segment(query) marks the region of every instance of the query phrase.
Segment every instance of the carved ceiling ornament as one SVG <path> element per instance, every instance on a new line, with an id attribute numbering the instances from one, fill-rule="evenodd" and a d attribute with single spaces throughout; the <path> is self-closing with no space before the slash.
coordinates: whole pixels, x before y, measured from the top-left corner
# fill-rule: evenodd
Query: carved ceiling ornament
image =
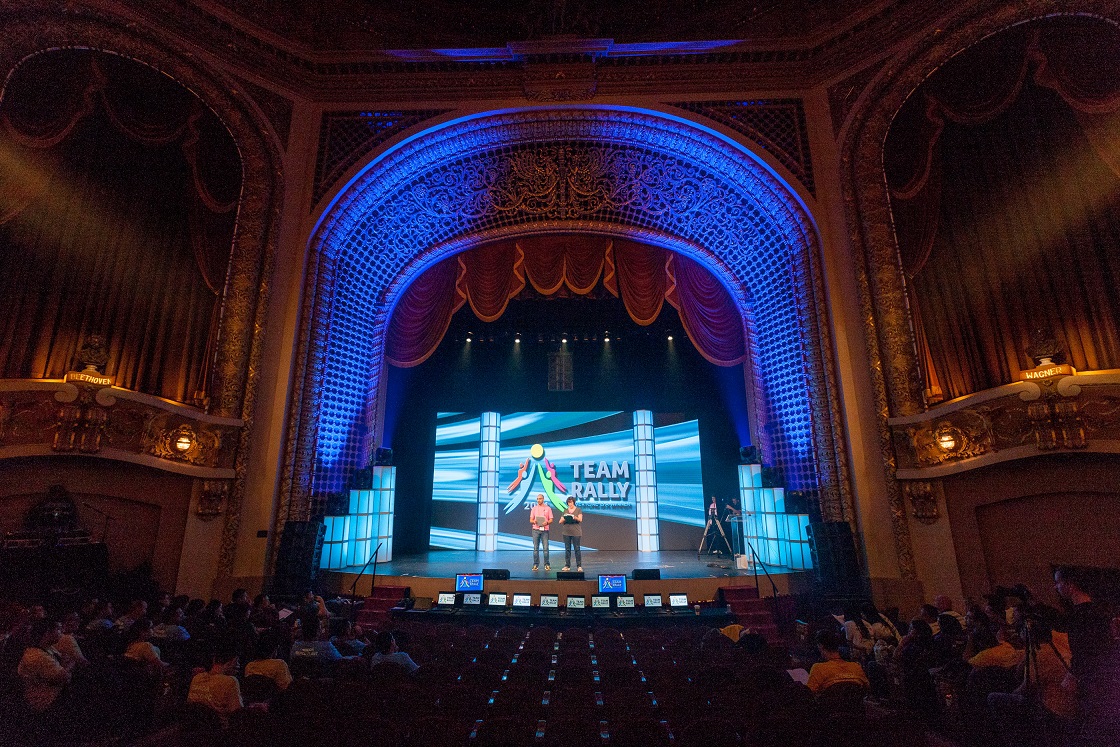
<path id="1" fill-rule="evenodd" d="M 740 306 L 753 305 L 763 334 L 782 335 L 783 346 L 760 351 L 757 379 L 794 394 L 782 400 L 799 411 L 795 418 L 780 410 L 771 416 L 803 431 L 805 448 L 795 449 L 788 433 L 774 436 L 779 456 L 806 487 L 822 487 L 822 506 L 830 517 L 851 517 L 850 493 L 836 464 L 833 411 L 840 410 L 827 369 L 831 361 L 820 320 L 823 284 L 813 258 L 819 250 L 816 231 L 791 189 L 744 150 L 702 129 L 655 112 L 607 107 L 566 107 L 493 114 L 451 122 L 376 156 L 371 167 L 340 196 L 312 239 L 315 292 L 307 295 L 300 352 L 302 392 L 293 405 L 292 433 L 299 433 L 286 458 L 296 472 L 315 464 L 314 493 L 330 494 L 359 457 L 373 450 L 379 429 L 384 328 L 397 297 L 431 264 L 484 241 L 532 233 L 577 232 L 624 236 L 690 255 L 720 277 Z M 282 500 L 289 516 L 307 516 L 310 498 L 304 478 L 293 477 Z M 343 358 L 341 346 L 348 339 L 363 347 L 362 377 L 347 385 L 354 362 Z M 370 435 L 355 454 L 343 453 L 350 424 L 359 420 Z M 339 387 L 327 394 L 315 382 L 339 382 Z"/>
<path id="2" fill-rule="evenodd" d="M 934 33 L 916 37 L 912 44 L 901 48 L 892 58 L 877 67 L 839 127 L 842 181 L 852 246 L 862 252 L 864 261 L 857 273 L 861 308 L 867 324 L 870 369 L 879 417 L 880 442 L 888 472 L 888 486 L 899 567 L 903 578 L 916 578 L 916 571 L 900 488 L 893 474 L 898 467 L 894 451 L 899 441 L 894 438 L 887 418 L 914 415 L 924 410 L 917 360 L 892 226 L 892 218 L 883 175 L 883 145 L 893 118 L 910 94 L 943 63 L 970 46 L 995 33 L 1021 23 L 1035 20 L 1053 12 L 1051 5 L 1035 3 L 1009 3 L 998 7 L 976 6 L 954 16 Z M 1113 0 L 1071 0 L 1063 4 L 1063 12 L 1094 15 L 1117 24 L 1120 16 Z M 862 85 L 865 79 L 858 73 L 852 77 Z"/>

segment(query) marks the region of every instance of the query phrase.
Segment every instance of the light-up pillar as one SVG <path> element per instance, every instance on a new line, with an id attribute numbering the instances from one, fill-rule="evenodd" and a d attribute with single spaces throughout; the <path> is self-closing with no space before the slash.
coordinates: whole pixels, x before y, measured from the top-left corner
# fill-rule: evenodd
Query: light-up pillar
<path id="1" fill-rule="evenodd" d="M 477 551 L 492 552 L 497 549 L 498 500 L 498 482 L 500 447 L 500 414 L 495 412 L 483 412 L 480 417 L 480 430 L 478 487 Z"/>
<path id="2" fill-rule="evenodd" d="M 639 552 L 659 552 L 658 516 L 653 418 L 652 412 L 647 410 L 639 410 L 634 412 L 634 440 L 635 472 L 634 476 L 637 538 Z"/>
<path id="3" fill-rule="evenodd" d="M 381 547 L 377 555 L 378 562 L 388 561 L 392 559 L 395 497 L 395 486 L 396 466 L 372 466 L 372 489 L 370 498 L 371 528 L 375 531 L 370 539 L 375 549 L 379 543 Z"/>

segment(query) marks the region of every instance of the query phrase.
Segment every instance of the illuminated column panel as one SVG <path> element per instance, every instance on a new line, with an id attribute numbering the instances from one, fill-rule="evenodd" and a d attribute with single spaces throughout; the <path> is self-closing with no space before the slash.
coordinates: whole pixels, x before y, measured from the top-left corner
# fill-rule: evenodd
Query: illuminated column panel
<path id="1" fill-rule="evenodd" d="M 395 495 L 396 466 L 373 466 L 372 487 L 370 494 L 370 503 L 371 543 L 375 548 L 380 543 L 381 547 L 377 555 L 378 563 L 392 560 Z M 369 555 L 360 562 L 365 562 Z"/>
<path id="2" fill-rule="evenodd" d="M 320 568 L 331 570 L 337 570 L 349 565 L 352 552 L 352 544 L 350 534 L 350 516 L 330 516 L 324 518 L 325 530 L 323 549 L 320 562 Z"/>
<path id="3" fill-rule="evenodd" d="M 656 463 L 654 443 L 654 432 L 652 411 L 639 410 L 634 413 L 634 434 L 636 527 L 639 552 L 659 552 L 658 515 L 656 481 Z"/>
<path id="4" fill-rule="evenodd" d="M 500 445 L 500 414 L 495 412 L 483 412 L 480 418 L 480 431 L 478 485 L 477 551 L 492 552 L 497 549 L 498 506 L 498 488 Z"/>

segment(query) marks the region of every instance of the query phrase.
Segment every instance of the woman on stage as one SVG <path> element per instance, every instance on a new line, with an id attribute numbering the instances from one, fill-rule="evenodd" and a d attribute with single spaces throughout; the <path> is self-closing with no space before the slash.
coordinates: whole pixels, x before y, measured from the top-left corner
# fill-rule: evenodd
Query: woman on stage
<path id="1" fill-rule="evenodd" d="M 561 518 L 561 530 L 565 547 L 565 565 L 562 570 L 566 571 L 570 570 L 573 545 L 575 553 L 577 571 L 582 571 L 581 549 L 580 545 L 582 532 L 583 511 L 576 506 L 575 498 L 567 497 L 567 507 Z"/>

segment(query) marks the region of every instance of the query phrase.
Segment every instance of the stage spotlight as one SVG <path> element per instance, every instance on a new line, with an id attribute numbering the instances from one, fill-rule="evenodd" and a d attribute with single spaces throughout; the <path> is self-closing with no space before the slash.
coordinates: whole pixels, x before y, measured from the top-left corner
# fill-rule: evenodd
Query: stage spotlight
<path id="1" fill-rule="evenodd" d="M 514 342 L 516 343 L 520 343 L 521 341 L 521 337 L 520 333 L 516 333 L 514 338 Z"/>
<path id="2" fill-rule="evenodd" d="M 473 333 L 469 332 L 468 332 L 466 336 L 465 341 L 468 343 L 472 342 L 472 337 Z"/>
<path id="3" fill-rule="evenodd" d="M 566 335 L 564 335 L 561 339 L 561 343 L 565 345 L 568 341 L 568 339 Z"/>
<path id="4" fill-rule="evenodd" d="M 667 340 L 671 342 L 672 340 L 673 342 L 673 337 L 671 334 L 667 336 Z"/>
<path id="5" fill-rule="evenodd" d="M 604 342 L 609 343 L 611 340 L 612 339 L 608 336 L 607 336 L 605 337 L 604 338 Z"/>

